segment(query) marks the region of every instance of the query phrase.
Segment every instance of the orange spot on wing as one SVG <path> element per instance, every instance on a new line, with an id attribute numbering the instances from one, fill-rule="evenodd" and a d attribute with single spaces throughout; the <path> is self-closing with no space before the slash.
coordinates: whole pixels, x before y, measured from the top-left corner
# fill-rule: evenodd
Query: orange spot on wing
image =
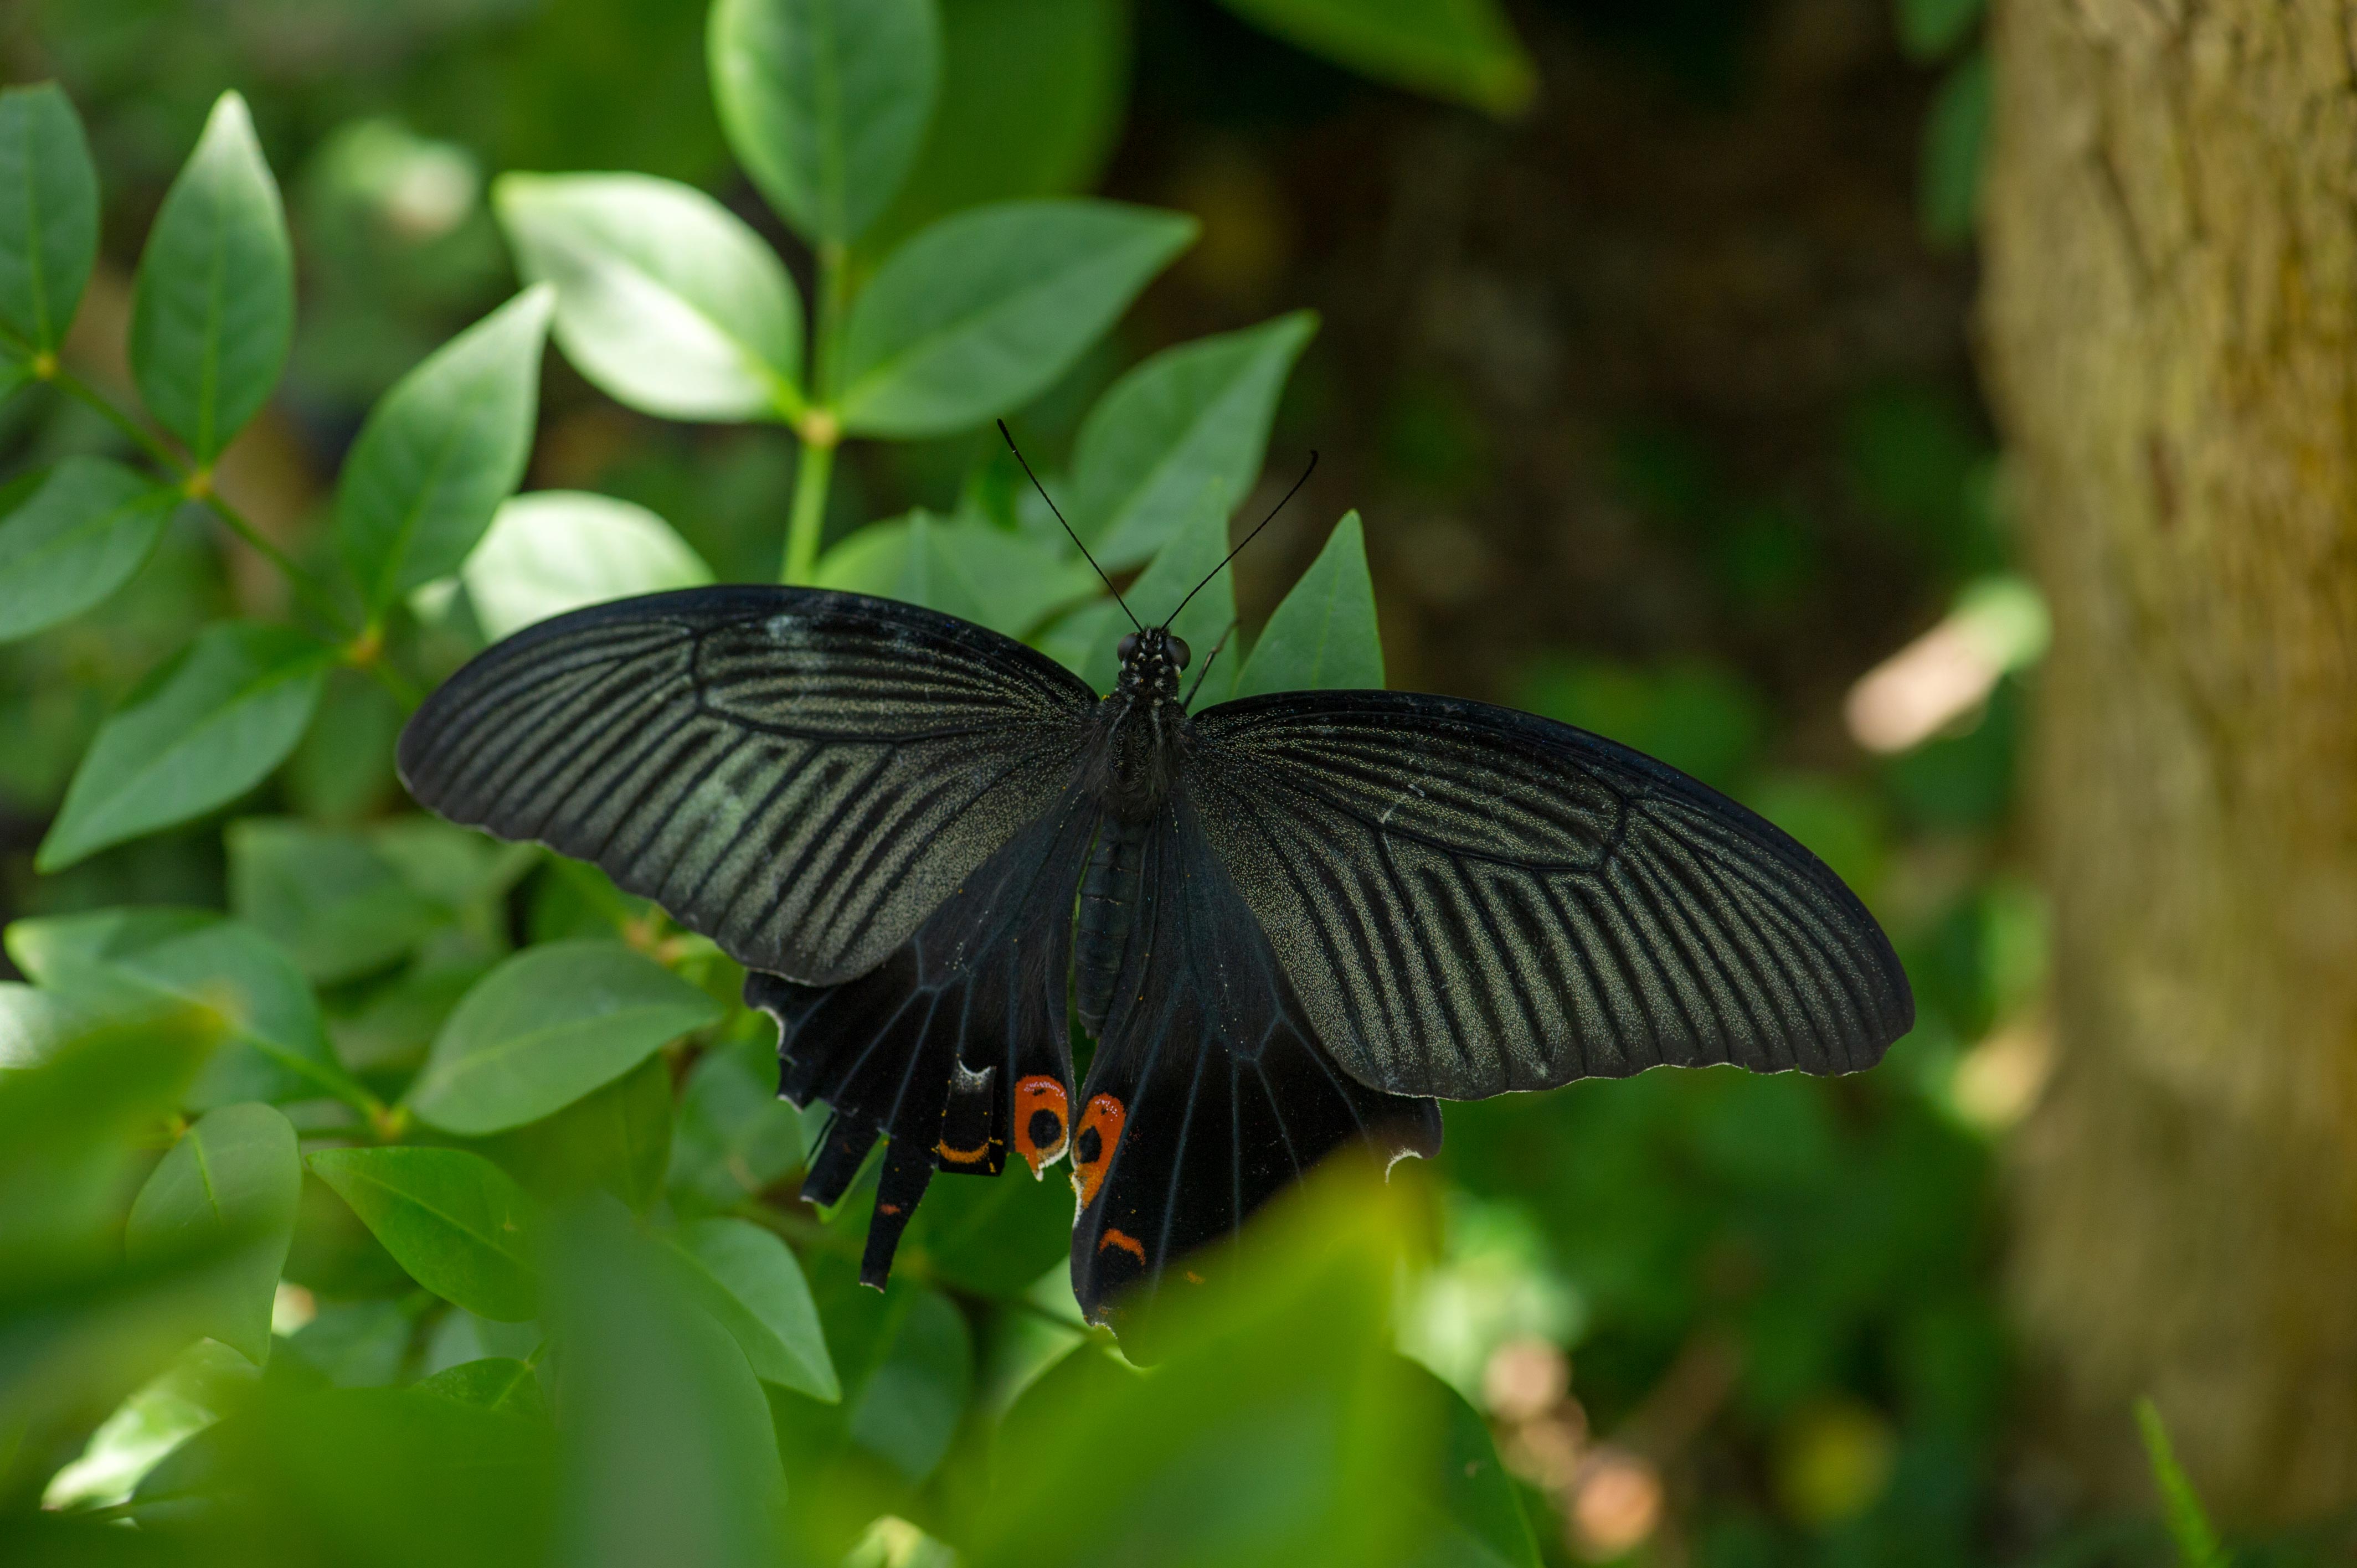
<path id="1" fill-rule="evenodd" d="M 1126 1117 L 1125 1106 L 1109 1092 L 1093 1096 L 1083 1112 L 1080 1130 L 1073 1141 L 1074 1167 L 1072 1179 L 1080 1208 L 1085 1208 L 1096 1195 L 1119 1142 Z"/>
<path id="2" fill-rule="evenodd" d="M 899 1215 L 901 1211 L 901 1206 L 889 1203 L 878 1203 L 877 1208 L 879 1212 L 888 1216 Z"/>
<path id="3" fill-rule="evenodd" d="M 1203 1276 L 1192 1270 L 1184 1270 L 1183 1273 L 1187 1282 L 1195 1284 L 1200 1284 L 1204 1283 Z"/>
<path id="4" fill-rule="evenodd" d="M 1133 1254 L 1142 1265 L 1146 1262 L 1146 1250 L 1138 1240 L 1117 1229 L 1108 1228 L 1104 1232 L 1098 1245 L 1098 1251 L 1117 1247 Z"/>
<path id="5" fill-rule="evenodd" d="M 1067 1151 L 1069 1128 L 1069 1103 L 1065 1088 L 1057 1079 L 1043 1075 L 1034 1075 L 1019 1079 L 1015 1087 L 1013 1111 L 1015 1148 L 1031 1166 L 1035 1177 Z M 1053 1134 L 1044 1140 L 1033 1137 L 1033 1122 L 1042 1114 L 1053 1116 Z"/>
<path id="6" fill-rule="evenodd" d="M 957 1164 L 967 1165 L 981 1163 L 986 1159 L 989 1146 L 987 1142 L 969 1149 L 951 1148 L 944 1140 L 936 1144 L 936 1152 L 945 1159 Z"/>

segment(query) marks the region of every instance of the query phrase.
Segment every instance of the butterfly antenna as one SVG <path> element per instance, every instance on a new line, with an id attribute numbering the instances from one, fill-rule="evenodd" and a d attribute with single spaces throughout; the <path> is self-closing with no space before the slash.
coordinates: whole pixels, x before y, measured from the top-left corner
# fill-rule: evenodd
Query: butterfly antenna
<path id="1" fill-rule="evenodd" d="M 1191 709 L 1195 696 L 1199 693 L 1212 664 L 1238 627 L 1238 622 L 1232 618 L 1207 657 L 1194 682 L 1182 700 L 1182 708 Z"/>
<path id="2" fill-rule="evenodd" d="M 1303 473 L 1266 516 L 1232 549 L 1217 567 L 1190 591 L 1162 625 L 1167 628 L 1171 625 L 1188 602 L 1214 578 L 1265 528 L 1304 486 L 1314 472 L 1318 461 L 1318 454 L 1313 449 Z"/>
<path id="3" fill-rule="evenodd" d="M 1055 504 L 1017 445 L 1004 419 L 996 421 L 997 427 L 1011 452 L 1045 502 L 1089 564 L 1096 572 L 1135 628 L 1142 632 L 1144 628 L 1113 584 L 1111 579 L 1094 559 L 1071 526 Z"/>

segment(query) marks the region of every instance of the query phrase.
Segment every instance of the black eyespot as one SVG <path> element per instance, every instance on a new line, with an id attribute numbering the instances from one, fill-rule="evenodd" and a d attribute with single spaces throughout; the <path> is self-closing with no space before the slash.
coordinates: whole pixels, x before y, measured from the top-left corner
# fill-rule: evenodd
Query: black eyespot
<path id="1" fill-rule="evenodd" d="M 1133 659 L 1135 653 L 1139 638 L 1137 632 L 1123 635 L 1117 646 L 1117 656 L 1121 661 L 1126 662 Z"/>
<path id="2" fill-rule="evenodd" d="M 1169 656 L 1176 668 L 1182 670 L 1186 668 L 1191 656 L 1189 645 L 1182 639 L 1174 635 L 1168 638 Z"/>

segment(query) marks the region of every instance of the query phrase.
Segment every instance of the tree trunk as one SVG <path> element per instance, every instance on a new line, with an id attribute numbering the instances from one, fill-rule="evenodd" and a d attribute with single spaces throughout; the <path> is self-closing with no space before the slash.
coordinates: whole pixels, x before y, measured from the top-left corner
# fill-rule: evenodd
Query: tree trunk
<path id="1" fill-rule="evenodd" d="M 2357 1503 L 2357 15 L 2322 0 L 1998 0 L 1992 22 L 1998 99 L 1985 209 L 1984 358 L 2012 460 L 2020 535 L 2055 613 L 2033 787 L 2040 849 L 2056 917 L 2058 1070 L 2018 1146 L 2011 1282 L 2039 1412 L 2094 1501 L 2150 1505 L 2128 1404 L 2153 1395 L 2199 1487 L 2230 1518 L 2282 1521 Z"/>

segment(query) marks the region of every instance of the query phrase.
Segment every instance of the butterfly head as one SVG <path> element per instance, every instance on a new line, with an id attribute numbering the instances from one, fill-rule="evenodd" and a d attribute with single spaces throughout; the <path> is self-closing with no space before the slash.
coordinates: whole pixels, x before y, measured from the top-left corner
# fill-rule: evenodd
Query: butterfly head
<path id="1" fill-rule="evenodd" d="M 1168 632 L 1165 627 L 1149 627 L 1122 637 L 1117 650 L 1121 663 L 1117 691 L 1137 699 L 1176 699 L 1179 694 L 1180 676 L 1192 656 L 1185 640 Z"/>

